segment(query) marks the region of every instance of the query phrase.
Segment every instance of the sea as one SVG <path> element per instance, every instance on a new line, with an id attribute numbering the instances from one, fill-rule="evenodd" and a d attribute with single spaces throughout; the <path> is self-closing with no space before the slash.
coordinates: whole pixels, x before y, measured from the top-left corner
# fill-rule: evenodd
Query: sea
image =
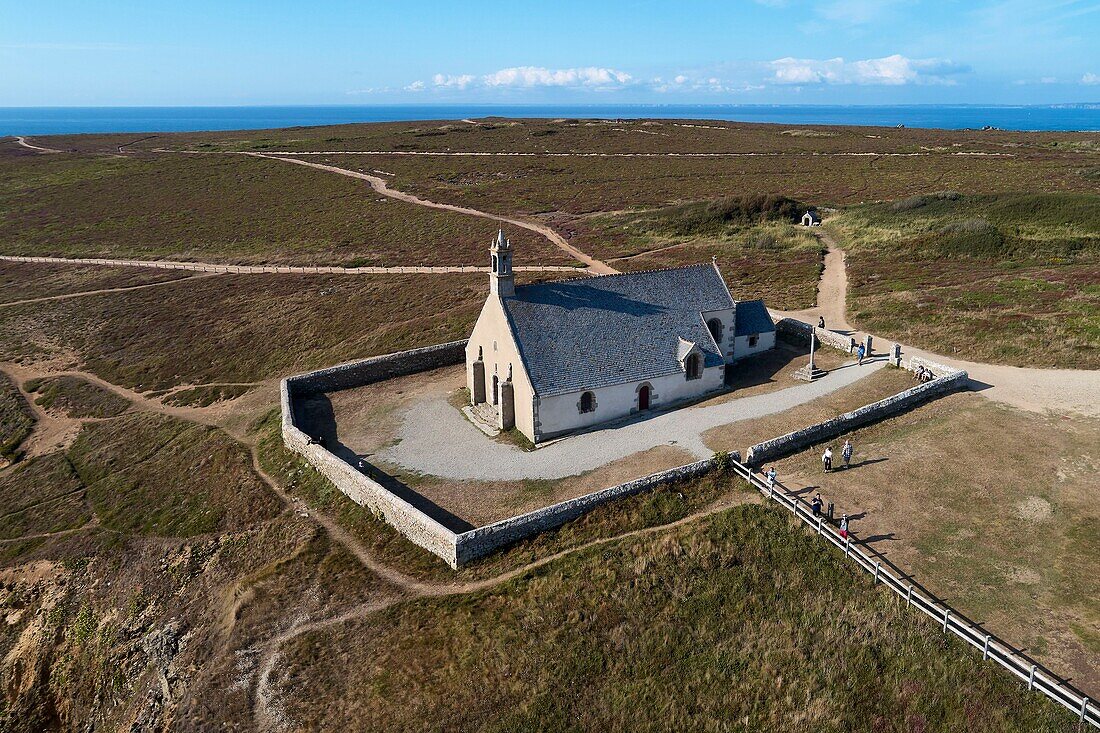
<path id="1" fill-rule="evenodd" d="M 979 129 L 985 127 L 1019 131 L 1100 131 L 1100 103 L 1036 106 L 926 105 L 868 106 L 780 105 L 385 105 L 166 107 L 0 107 L 0 135 L 37 135 L 94 133 L 181 132 L 278 128 L 353 123 L 500 117 L 510 118 L 697 119 L 801 125 L 822 124 L 957 129 Z"/>

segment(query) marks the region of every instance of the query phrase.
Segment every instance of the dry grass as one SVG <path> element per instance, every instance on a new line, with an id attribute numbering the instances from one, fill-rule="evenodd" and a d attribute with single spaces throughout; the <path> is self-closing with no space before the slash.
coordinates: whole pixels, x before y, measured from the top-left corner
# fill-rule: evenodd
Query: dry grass
<path id="1" fill-rule="evenodd" d="M 14 461 L 19 455 L 19 446 L 30 433 L 35 422 L 34 414 L 24 398 L 7 374 L 0 372 L 0 462 Z"/>
<path id="2" fill-rule="evenodd" d="M 49 361 L 84 367 L 110 382 L 143 390 L 162 389 L 182 384 L 253 382 L 268 377 L 465 337 L 482 305 L 488 287 L 482 275 L 395 276 L 221 275 L 157 288 L 0 308 L 0 360 Z"/>
<path id="3" fill-rule="evenodd" d="M 851 385 L 784 412 L 752 420 L 747 420 L 713 428 L 702 434 L 706 445 L 713 450 L 740 451 L 743 455 L 749 446 L 828 419 L 862 406 L 885 398 L 916 385 L 910 372 L 894 368 L 885 367 Z"/>
<path id="4" fill-rule="evenodd" d="M 64 376 L 53 378 L 30 380 L 23 387 L 29 392 L 36 393 L 35 403 L 48 410 L 56 410 L 71 418 L 105 418 L 117 416 L 130 408 L 129 400 L 101 387 L 78 377 Z"/>
<path id="5" fill-rule="evenodd" d="M 872 546 L 962 612 L 986 624 L 990 631 L 1013 642 L 1093 696 L 1100 694 L 1100 514 L 1097 508 L 1095 488 L 1100 462 L 1100 421 L 1028 414 L 965 393 L 948 396 L 905 415 L 853 433 L 855 469 L 821 475 L 816 447 L 778 463 L 779 479 L 792 487 L 814 486 L 841 511 L 860 518 L 852 526 L 863 538 L 876 538 Z"/>
<path id="6" fill-rule="evenodd" d="M 5 261 L 0 261 L 0 304 L 22 300 L 47 297 L 112 288 L 122 288 L 181 279 L 192 276 L 190 272 L 136 268 L 24 263 Z"/>
<path id="7" fill-rule="evenodd" d="M 487 250 L 497 225 L 492 221 L 408 204 L 379 196 L 362 181 L 281 162 L 242 156 L 159 155 L 120 157 L 55 155 L 6 159 L 0 171 L 0 205 L 6 212 L 0 223 L 0 246 L 4 254 L 194 260 L 239 263 L 275 263 L 305 265 L 487 265 Z M 516 263 L 565 264 L 569 258 L 541 237 L 526 232 L 513 234 L 519 244 Z"/>
<path id="8" fill-rule="evenodd" d="M 537 572 L 475 595 L 407 602 L 372 615 L 300 637 L 286 646 L 286 664 L 275 679 L 288 718 L 304 729 L 421 730 L 722 730 L 726 725 L 761 730 L 877 730 L 1069 731 L 1075 726 L 1071 714 L 1021 690 L 1019 684 L 888 594 L 774 509 L 746 506 L 655 536 L 631 538 L 570 555 Z M 341 705 L 316 705 L 320 698 L 343 700 Z"/>

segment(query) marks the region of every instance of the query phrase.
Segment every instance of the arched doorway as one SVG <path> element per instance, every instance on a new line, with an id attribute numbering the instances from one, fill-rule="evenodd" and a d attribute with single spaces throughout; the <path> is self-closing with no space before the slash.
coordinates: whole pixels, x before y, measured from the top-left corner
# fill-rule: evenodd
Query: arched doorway
<path id="1" fill-rule="evenodd" d="M 638 391 L 638 407 L 639 411 L 649 410 L 650 406 L 650 401 L 651 391 L 649 385 L 642 385 Z"/>
<path id="2" fill-rule="evenodd" d="M 494 406 L 499 404 L 499 381 L 498 376 L 494 374 L 492 378 L 492 403 Z"/>

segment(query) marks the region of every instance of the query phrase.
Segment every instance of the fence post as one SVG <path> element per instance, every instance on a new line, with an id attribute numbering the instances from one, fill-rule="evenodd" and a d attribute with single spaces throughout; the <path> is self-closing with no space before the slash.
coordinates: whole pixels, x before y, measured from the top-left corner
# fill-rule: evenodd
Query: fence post
<path id="1" fill-rule="evenodd" d="M 908 587 L 907 597 L 906 602 L 907 608 L 911 606 L 911 602 L 913 590 L 913 586 L 910 584 Z"/>
<path id="2" fill-rule="evenodd" d="M 1033 664 L 1030 669 L 1029 679 L 1028 684 L 1028 689 L 1029 691 L 1033 689 L 1036 669 L 1036 665 Z"/>
<path id="3" fill-rule="evenodd" d="M 1081 704 L 1079 720 L 1084 723 L 1086 713 L 1086 709 L 1090 701 L 1088 697 L 1084 697 Z"/>
<path id="4" fill-rule="evenodd" d="M 880 571 L 880 562 L 876 562 L 875 569 L 874 583 L 876 586 L 879 581 Z"/>
<path id="5" fill-rule="evenodd" d="M 948 623 L 950 615 L 950 610 L 945 608 L 944 617 L 943 628 L 943 632 L 946 633 L 947 631 Z"/>
<path id="6" fill-rule="evenodd" d="M 819 515 L 818 520 L 818 525 L 817 530 L 819 535 L 824 533 L 823 532 L 823 519 L 824 518 Z"/>
<path id="7" fill-rule="evenodd" d="M 983 661 L 988 659 L 989 648 L 990 646 L 991 636 L 987 634 L 985 638 L 984 646 L 983 651 Z"/>
<path id="8" fill-rule="evenodd" d="M 849 557 L 850 540 L 850 536 L 849 536 L 845 538 L 845 558 Z"/>

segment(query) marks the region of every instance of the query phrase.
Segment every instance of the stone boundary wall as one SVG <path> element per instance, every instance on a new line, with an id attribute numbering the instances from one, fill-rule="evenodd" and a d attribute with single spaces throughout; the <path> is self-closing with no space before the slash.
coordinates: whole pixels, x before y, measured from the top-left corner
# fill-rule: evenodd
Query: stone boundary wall
<path id="1" fill-rule="evenodd" d="M 906 368 L 910 371 L 915 372 L 918 365 L 923 366 L 937 377 L 948 376 L 957 372 L 960 370 L 920 357 L 910 357 L 909 364 Z"/>
<path id="2" fill-rule="evenodd" d="M 457 534 L 311 439 L 297 424 L 294 409 L 296 397 L 351 388 L 464 362 L 466 341 L 462 340 L 361 360 L 286 378 L 281 383 L 282 436 L 286 447 L 300 455 L 354 502 L 371 510 L 413 542 L 440 557 L 454 569 L 532 535 L 561 526 L 608 502 L 637 494 L 668 483 L 703 475 L 712 469 L 713 460 L 706 459 L 656 473 Z M 903 411 L 933 397 L 964 387 L 968 378 L 967 373 L 916 357 L 909 359 L 910 370 L 921 364 L 937 375 L 936 379 L 827 421 L 750 447 L 745 462 L 751 465 L 787 454 Z M 785 328 L 807 339 L 812 328 L 792 319 L 780 319 L 793 323 Z"/>
<path id="3" fill-rule="evenodd" d="M 936 365 L 948 371 L 930 382 L 920 384 L 879 401 L 866 405 L 834 418 L 825 421 L 752 446 L 746 451 L 746 463 L 757 468 L 763 463 L 801 450 L 811 445 L 835 438 L 863 426 L 901 413 L 923 402 L 946 393 L 966 388 L 968 380 L 967 372 Z"/>
<path id="4" fill-rule="evenodd" d="M 809 343 L 809 338 L 814 329 L 813 325 L 788 317 L 783 317 L 776 320 L 776 329 L 777 335 L 790 337 L 799 342 Z M 824 329 L 817 329 L 818 340 L 821 344 L 835 348 L 851 354 L 851 337 Z"/>
<path id="5" fill-rule="evenodd" d="M 463 362 L 466 341 L 457 341 L 444 344 L 366 359 L 284 379 L 280 384 L 281 430 L 285 446 L 303 457 L 349 498 L 375 513 L 414 543 L 439 556 L 453 568 L 458 567 L 456 534 L 313 440 L 297 426 L 294 408 L 294 398 L 323 391 L 334 391 Z"/>
<path id="6" fill-rule="evenodd" d="M 656 473 L 622 484 L 568 500 L 524 514 L 509 518 L 462 533 L 457 538 L 457 560 L 459 566 L 527 537 L 562 525 L 609 501 L 637 494 L 661 485 L 699 476 L 711 470 L 714 464 L 710 458 Z"/>
<path id="7" fill-rule="evenodd" d="M 285 380 L 294 396 L 336 391 L 365 385 L 389 379 L 462 363 L 465 359 L 466 340 L 455 341 L 351 362 L 291 377 Z"/>

